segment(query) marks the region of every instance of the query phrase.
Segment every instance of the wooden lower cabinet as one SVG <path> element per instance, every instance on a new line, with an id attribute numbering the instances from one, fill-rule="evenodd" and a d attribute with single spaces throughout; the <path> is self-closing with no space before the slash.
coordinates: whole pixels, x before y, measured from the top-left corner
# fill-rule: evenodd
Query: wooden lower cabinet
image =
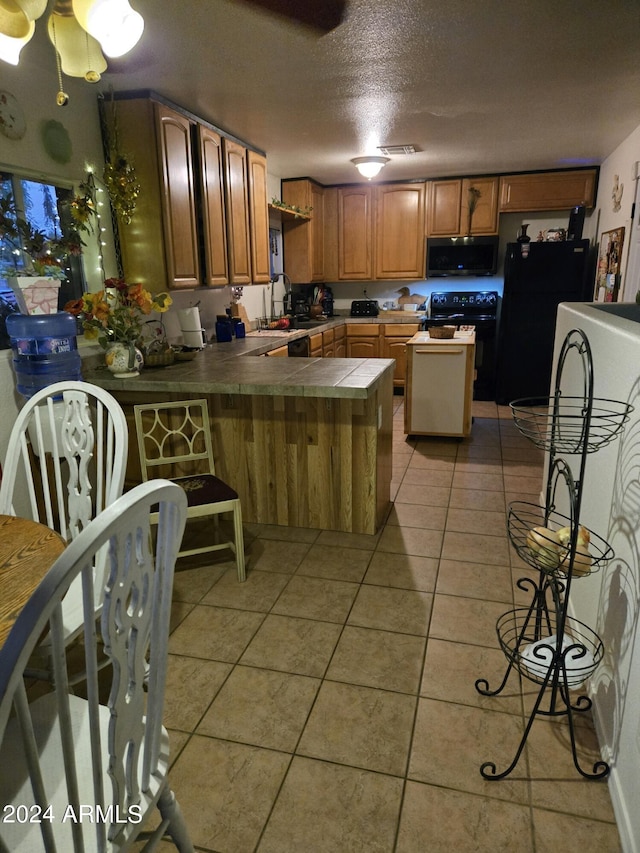
<path id="1" fill-rule="evenodd" d="M 288 357 L 288 347 L 285 345 L 269 351 L 264 356 L 277 357 Z"/>
<path id="2" fill-rule="evenodd" d="M 381 357 L 395 359 L 396 364 L 394 374 L 394 387 L 404 388 L 406 375 L 407 361 L 407 354 L 406 343 L 420 328 L 420 324 L 406 324 L 387 324 L 383 326 L 383 333 L 381 339 Z"/>
<path id="3" fill-rule="evenodd" d="M 392 465 L 392 429 L 393 407 L 392 376 L 389 370 L 368 398 L 323 398 L 250 394 L 195 394 L 207 398 L 211 420 L 217 474 L 237 491 L 241 499 L 244 522 L 341 531 L 374 535 L 378 531 L 389 509 Z M 129 488 L 141 480 L 132 406 L 147 399 L 155 401 L 185 399 L 190 395 L 164 392 L 124 392 L 113 392 L 125 411 L 130 435 L 126 483 Z"/>
<path id="4" fill-rule="evenodd" d="M 337 358 L 342 358 L 346 357 L 346 327 L 343 325 L 336 328 L 334 334 L 334 356 Z"/>
<path id="5" fill-rule="evenodd" d="M 379 334 L 379 324 L 352 324 L 346 325 L 346 357 L 351 358 L 371 358 L 380 357 Z"/>
<path id="6" fill-rule="evenodd" d="M 320 332 L 309 336 L 309 357 L 323 357 L 323 336 L 322 332 Z"/>

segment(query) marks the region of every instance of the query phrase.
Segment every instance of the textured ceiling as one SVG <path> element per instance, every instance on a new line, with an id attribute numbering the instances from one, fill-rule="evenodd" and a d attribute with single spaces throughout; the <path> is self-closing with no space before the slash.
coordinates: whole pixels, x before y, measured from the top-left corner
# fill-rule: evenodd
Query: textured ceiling
<path id="1" fill-rule="evenodd" d="M 325 36 L 268 14 L 246 2 L 227 0 L 132 0 L 147 22 L 142 42 L 102 79 L 117 89 L 150 88 L 268 153 L 269 171 L 281 177 L 310 176 L 325 184 L 361 180 L 349 159 L 375 151 L 376 145 L 414 144 L 419 153 L 394 157 L 379 176 L 385 180 L 558 168 L 599 163 L 640 123 L 640 3 L 636 0 L 585 0 L 581 3 L 552 0 L 521 0 L 516 4 L 493 0 L 349 0 L 343 24 Z"/>

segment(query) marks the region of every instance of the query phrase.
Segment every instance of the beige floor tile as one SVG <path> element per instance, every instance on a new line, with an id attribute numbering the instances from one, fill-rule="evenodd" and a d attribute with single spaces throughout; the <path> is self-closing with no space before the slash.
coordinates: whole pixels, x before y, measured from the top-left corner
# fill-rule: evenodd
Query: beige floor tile
<path id="1" fill-rule="evenodd" d="M 355 582 L 361 582 L 371 559 L 371 552 L 366 550 L 351 548 L 333 547 L 325 545 L 313 545 L 303 559 L 297 571 L 297 575 L 302 575 Z"/>
<path id="2" fill-rule="evenodd" d="M 297 749 L 298 754 L 388 774 L 400 776 L 405 773 L 417 698 L 408 695 L 353 685 L 324 681 L 321 687 Z"/>
<path id="3" fill-rule="evenodd" d="M 508 664 L 502 650 L 429 638 L 420 691 L 421 696 L 465 705 L 522 715 L 522 702 L 520 681 L 514 673 L 498 696 L 487 696 L 479 693 L 475 686 L 477 681 L 485 680 L 484 689 L 495 691 L 501 686 Z"/>
<path id="4" fill-rule="evenodd" d="M 443 530 L 446 522 L 447 514 L 447 508 L 438 506 L 427 506 L 415 504 L 408 504 L 397 501 L 393 504 L 386 523 L 390 525 L 406 527 L 414 527 L 424 529 Z"/>
<path id="5" fill-rule="evenodd" d="M 453 466 L 445 468 L 414 467 L 410 465 L 407 469 L 403 480 L 403 484 L 410 485 L 427 485 L 433 487 L 439 487 L 450 488 L 453 477 Z"/>
<path id="6" fill-rule="evenodd" d="M 487 511 L 505 511 L 505 501 L 503 492 L 489 491 L 481 489 L 465 489 L 453 488 L 451 492 L 450 508 L 463 508 Z"/>
<path id="7" fill-rule="evenodd" d="M 226 571 L 226 566 L 222 565 L 202 566 L 195 568 L 176 569 L 174 576 L 173 591 L 173 600 L 194 603 L 198 603 L 202 598 Z"/>
<path id="8" fill-rule="evenodd" d="M 606 779 L 599 781 L 584 779 L 574 767 L 571 752 L 569 730 L 565 717 L 561 722 L 552 722 L 539 717 L 534 720 L 527 742 L 526 750 L 532 780 L 531 787 L 532 805 L 543 808 L 570 813 L 578 816 L 613 822 L 614 817 Z M 578 755 L 582 769 L 587 772 L 593 772 L 595 762 L 600 761 L 600 755 L 595 734 L 590 726 L 580 725 L 575 727 Z"/>
<path id="9" fill-rule="evenodd" d="M 471 459 L 464 459 L 458 458 L 455 467 L 455 472 L 465 474 L 493 475 L 502 476 L 503 471 L 501 460 L 493 460 L 473 458 Z"/>
<path id="10" fill-rule="evenodd" d="M 414 453 L 409 463 L 409 469 L 413 472 L 419 471 L 422 472 L 428 471 L 429 472 L 439 471 L 452 473 L 454 468 L 456 456 L 450 455 L 425 455 L 418 453 Z M 424 476 L 430 476 L 430 473 Z"/>
<path id="11" fill-rule="evenodd" d="M 212 703 L 197 729 L 198 734 L 250 744 L 270 749 L 292 752 L 295 748 L 320 685 L 319 679 L 245 666 L 236 666 Z"/>
<path id="12" fill-rule="evenodd" d="M 402 780 L 380 774 L 295 756 L 258 848 L 258 853 L 372 853 L 392 853 L 402 794 Z"/>
<path id="13" fill-rule="evenodd" d="M 452 486 L 457 489 L 479 489 L 487 491 L 503 492 L 504 488 L 502 473 L 494 473 L 480 474 L 476 472 L 470 472 L 455 470 Z"/>
<path id="14" fill-rule="evenodd" d="M 166 727 L 189 732 L 193 732 L 201 718 L 232 669 L 232 665 L 215 661 L 207 661 L 191 657 L 186 657 L 169 654 L 163 721 Z"/>
<path id="15" fill-rule="evenodd" d="M 169 652 L 175 654 L 233 663 L 237 661 L 264 619 L 264 614 L 202 605 L 196 605 L 169 638 Z"/>
<path id="16" fill-rule="evenodd" d="M 268 612 L 291 577 L 287 574 L 280 574 L 269 571 L 252 570 L 247 573 L 246 582 L 239 582 L 235 567 L 226 572 L 202 599 L 201 603 L 211 605 L 251 611 Z"/>
<path id="17" fill-rule="evenodd" d="M 260 538 L 253 542 L 247 552 L 250 559 L 250 564 L 252 569 L 264 571 L 272 571 L 278 573 L 294 573 L 309 549 L 310 543 L 270 540 Z"/>
<path id="18" fill-rule="evenodd" d="M 340 624 L 269 614 L 260 627 L 241 658 L 239 663 L 316 677 L 322 677 L 326 670 L 342 629 Z"/>
<path id="19" fill-rule="evenodd" d="M 507 609 L 503 603 L 447 595 L 435 594 L 433 604 L 433 610 L 429 632 L 429 636 L 452 641 L 495 648 L 499 647 L 496 631 L 496 621 Z"/>
<path id="20" fill-rule="evenodd" d="M 450 496 L 450 489 L 446 487 L 437 487 L 428 485 L 412 484 L 406 484 L 402 483 L 395 498 L 398 502 L 410 504 L 416 504 L 427 506 L 445 507 L 448 505 Z"/>
<path id="21" fill-rule="evenodd" d="M 487 761 L 495 762 L 499 772 L 509 765 L 513 757 L 514 746 L 523 732 L 523 721 L 519 716 L 428 699 L 420 699 L 417 714 L 409 767 L 408 777 L 413 780 L 528 805 L 529 795 L 526 768 L 498 782 L 484 779 L 479 768 Z"/>
<path id="22" fill-rule="evenodd" d="M 495 601 L 502 601 L 509 605 L 513 603 L 512 571 L 509 566 L 442 559 L 440 562 L 437 581 L 437 590 L 439 594 L 460 596 Z"/>
<path id="23" fill-rule="evenodd" d="M 326 675 L 326 679 L 388 690 L 416 694 L 421 675 L 421 663 L 425 645 L 425 638 L 421 637 L 371 629 L 347 626 L 342 633 Z"/>
<path id="24" fill-rule="evenodd" d="M 428 530 L 412 527 L 403 527 L 388 525 L 383 531 L 377 548 L 378 552 L 386 552 L 436 558 L 440 556 L 443 538 L 443 532 L 439 530 Z"/>
<path id="25" fill-rule="evenodd" d="M 433 595 L 420 591 L 363 585 L 359 591 L 348 619 L 348 624 L 423 636 L 427 635 L 431 614 Z"/>
<path id="26" fill-rule="evenodd" d="M 452 531 L 445 531 L 442 548 L 442 559 L 469 561 L 479 563 L 489 563 L 494 562 L 501 565 L 507 565 L 509 561 L 509 543 L 506 535 L 488 535 L 477 533 L 468 533 Z"/>
<path id="27" fill-rule="evenodd" d="M 420 437 L 416 438 L 415 456 L 437 456 L 435 457 L 448 456 L 455 457 L 457 453 L 458 443 L 457 439 L 442 439 L 427 437 Z"/>
<path id="28" fill-rule="evenodd" d="M 411 781 L 407 783 L 403 804 L 396 853 L 476 853 L 533 853 L 529 810 L 526 806 Z M 561 846 L 555 849 L 566 849 Z"/>
<path id="29" fill-rule="evenodd" d="M 193 603 L 189 603 L 173 600 L 171 605 L 170 628 L 170 632 L 173 632 L 181 623 L 193 609 L 196 605 Z"/>
<path id="30" fill-rule="evenodd" d="M 504 484 L 505 492 L 533 496 L 537 499 L 542 487 L 542 476 L 537 476 L 533 477 L 529 476 L 512 476 L 505 471 L 504 478 Z"/>
<path id="31" fill-rule="evenodd" d="M 474 445 L 470 444 L 466 445 L 461 445 L 458 450 L 457 459 L 459 461 L 467 460 L 472 461 L 486 460 L 490 462 L 496 462 L 502 459 L 501 449 L 499 443 L 493 443 L 489 445 L 483 444 Z"/>
<path id="32" fill-rule="evenodd" d="M 506 517 L 504 512 L 498 511 L 477 510 L 457 508 L 450 508 L 447 515 L 446 529 L 450 531 L 494 535 L 504 537 L 506 529 Z"/>
<path id="33" fill-rule="evenodd" d="M 170 768 L 175 763 L 189 739 L 191 735 L 189 733 L 168 728 L 169 741 L 170 747 Z"/>
<path id="34" fill-rule="evenodd" d="M 605 823 L 595 820 L 591 820 L 534 808 L 532 812 L 536 853 L 556 853 L 561 850 L 565 853 L 586 853 L 594 850 L 598 853 L 622 853 L 622 847 L 618 831 L 615 823 Z"/>
<path id="35" fill-rule="evenodd" d="M 171 784 L 181 806 L 193 843 L 197 846 L 226 853 L 244 853 L 254 850 L 270 812 L 291 759 L 289 755 L 275 751 L 193 735 L 172 769 Z"/>
<path id="36" fill-rule="evenodd" d="M 284 615 L 342 623 L 346 619 L 359 588 L 358 584 L 334 580 L 296 575 L 290 582 L 274 606 L 272 612 Z"/>
<path id="37" fill-rule="evenodd" d="M 364 579 L 364 584 L 369 584 L 434 592 L 438 570 L 438 560 L 434 558 L 412 555 L 377 552 L 373 555 Z"/>

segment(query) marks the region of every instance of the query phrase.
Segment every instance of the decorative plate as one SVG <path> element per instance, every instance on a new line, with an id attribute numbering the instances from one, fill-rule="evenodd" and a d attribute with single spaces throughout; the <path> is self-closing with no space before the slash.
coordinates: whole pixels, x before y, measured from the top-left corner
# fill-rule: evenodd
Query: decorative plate
<path id="1" fill-rule="evenodd" d="M 45 150 L 50 157 L 57 162 L 63 164 L 67 163 L 71 160 L 72 152 L 72 144 L 67 130 L 60 122 L 53 120 L 49 120 L 44 123 L 42 127 L 42 138 Z"/>

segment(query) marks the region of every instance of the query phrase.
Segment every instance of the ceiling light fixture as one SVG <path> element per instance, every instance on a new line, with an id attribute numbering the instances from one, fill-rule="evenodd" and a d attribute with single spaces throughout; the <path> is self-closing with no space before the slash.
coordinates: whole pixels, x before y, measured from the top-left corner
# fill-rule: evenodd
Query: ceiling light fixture
<path id="1" fill-rule="evenodd" d="M 68 97 L 62 90 L 62 71 L 69 76 L 84 78 L 88 82 L 98 82 L 102 73 L 108 68 L 102 52 L 111 57 L 122 56 L 134 47 L 142 36 L 144 21 L 141 15 L 130 7 L 129 0 L 55 0 L 47 22 L 49 37 L 55 48 L 59 82 L 57 103 L 62 106 L 68 102 Z M 35 21 L 43 15 L 49 0 L 0 0 L 0 59 L 18 66 L 21 49 L 32 39 L 35 28 Z"/>
<path id="2" fill-rule="evenodd" d="M 377 175 L 390 159 L 389 157 L 377 156 L 365 156 L 352 159 L 351 161 L 356 167 L 362 176 L 370 180 Z"/>

